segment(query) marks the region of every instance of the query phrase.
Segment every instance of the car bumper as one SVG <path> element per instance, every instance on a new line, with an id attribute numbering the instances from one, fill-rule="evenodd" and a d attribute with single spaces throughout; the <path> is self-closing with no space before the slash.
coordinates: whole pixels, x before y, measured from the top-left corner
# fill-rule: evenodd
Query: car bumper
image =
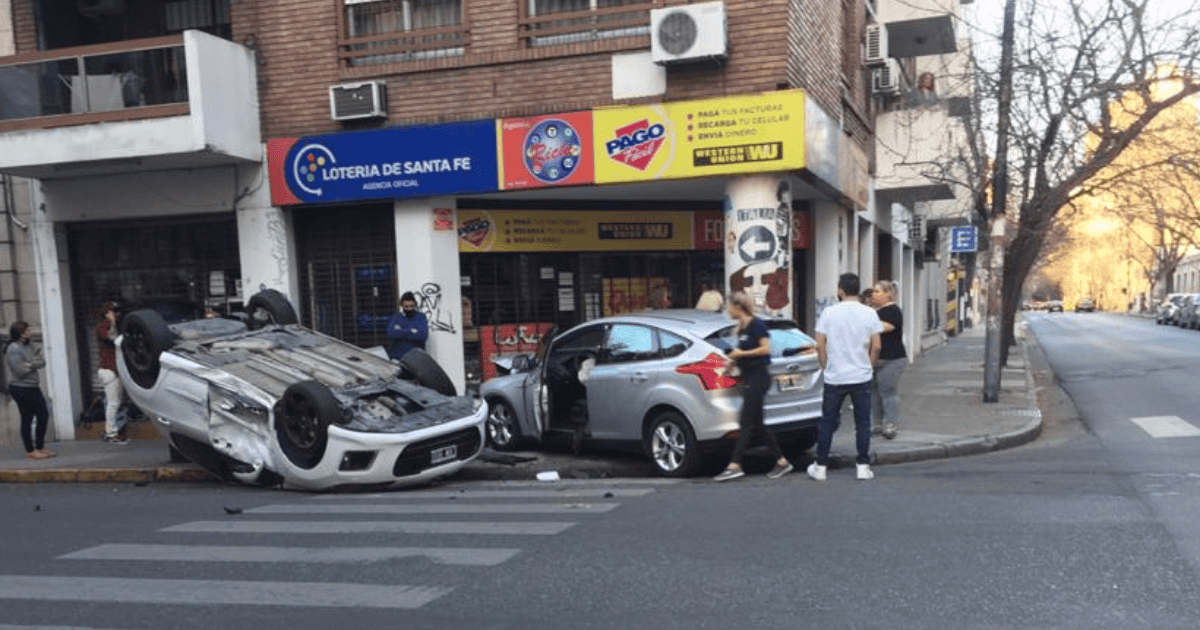
<path id="1" fill-rule="evenodd" d="M 400 487 L 424 484 L 436 478 L 454 473 L 478 457 L 484 445 L 487 404 L 481 404 L 471 416 L 425 429 L 400 434 L 363 433 L 330 426 L 325 455 L 316 467 L 306 470 L 291 467 L 286 471 L 278 471 L 284 476 L 284 487 L 308 490 L 327 490 L 357 486 L 384 487 Z"/>

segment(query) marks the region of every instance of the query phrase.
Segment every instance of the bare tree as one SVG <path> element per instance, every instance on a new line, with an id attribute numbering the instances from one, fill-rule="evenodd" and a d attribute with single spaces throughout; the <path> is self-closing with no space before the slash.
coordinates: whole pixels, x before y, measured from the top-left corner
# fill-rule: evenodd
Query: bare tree
<path id="1" fill-rule="evenodd" d="M 1162 3 L 1151 0 L 1025 0 L 1020 7 L 1012 65 L 1014 81 L 1009 174 L 1014 180 L 1008 207 L 1017 209 L 1016 231 L 1008 235 L 1003 267 L 1001 364 L 1006 362 L 1023 283 L 1035 265 L 1058 214 L 1079 195 L 1087 193 L 1089 180 L 1119 157 L 1159 115 L 1200 90 L 1200 12 L 1195 2 Z M 987 91 L 976 96 L 986 99 L 996 97 Z"/>

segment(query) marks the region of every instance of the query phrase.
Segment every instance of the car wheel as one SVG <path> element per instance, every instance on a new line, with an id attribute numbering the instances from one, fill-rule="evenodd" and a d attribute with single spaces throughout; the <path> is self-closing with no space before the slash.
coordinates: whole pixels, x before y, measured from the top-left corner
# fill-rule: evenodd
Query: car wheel
<path id="1" fill-rule="evenodd" d="M 499 398 L 489 398 L 487 401 L 489 408 L 486 426 L 488 443 L 496 450 L 503 451 L 512 450 L 520 439 L 521 435 L 519 424 L 515 411 L 509 403 Z"/>
<path id="2" fill-rule="evenodd" d="M 696 438 L 688 421 L 676 411 L 666 411 L 657 415 L 651 423 L 646 438 L 646 449 L 655 465 L 662 474 L 671 477 L 685 477 L 694 474 L 701 464 L 701 456 Z"/>
<path id="3" fill-rule="evenodd" d="M 271 289 L 265 289 L 252 296 L 247 306 L 248 326 L 251 330 L 257 330 L 269 324 L 283 325 L 294 324 L 299 322 L 295 309 L 287 298 L 277 290 Z"/>
<path id="4" fill-rule="evenodd" d="M 128 373 L 137 385 L 144 388 L 152 387 L 160 374 L 160 354 L 174 344 L 174 336 L 164 319 L 157 312 L 150 310 L 138 310 L 127 315 L 122 323 L 123 338 L 121 348 L 122 359 Z"/>
<path id="5" fill-rule="evenodd" d="M 421 385 L 447 396 L 457 396 L 456 389 L 449 377 L 435 360 L 425 351 L 419 348 L 413 348 L 404 354 L 399 361 L 401 365 L 409 375 Z"/>
<path id="6" fill-rule="evenodd" d="M 331 391 L 319 381 L 300 381 L 289 386 L 277 406 L 275 424 L 278 443 L 282 451 L 292 463 L 301 468 L 309 469 L 317 465 L 324 455 L 328 438 L 328 426 L 340 418 L 340 406 Z"/>

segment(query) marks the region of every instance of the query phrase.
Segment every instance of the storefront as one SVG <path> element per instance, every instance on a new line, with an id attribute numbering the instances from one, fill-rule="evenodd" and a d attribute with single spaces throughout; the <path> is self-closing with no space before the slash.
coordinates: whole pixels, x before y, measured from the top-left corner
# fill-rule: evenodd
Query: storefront
<path id="1" fill-rule="evenodd" d="M 316 328 L 361 345 L 383 345 L 383 324 L 396 309 L 397 295 L 412 290 L 430 322 L 429 350 L 461 387 L 490 375 L 488 357 L 497 352 L 527 350 L 551 327 L 565 328 L 596 317 L 646 309 L 655 290 L 668 290 L 672 306 L 692 306 L 706 282 L 726 291 L 750 291 L 768 313 L 806 321 L 812 314 L 816 198 L 844 203 L 834 182 L 816 186 L 817 174 L 798 177 L 807 165 L 807 102 L 801 89 L 754 95 L 408 128 L 401 127 L 269 141 L 268 152 L 272 205 L 287 213 L 296 247 L 294 271 L 301 319 Z M 835 148 L 822 150 L 821 163 L 838 180 L 839 151 L 836 134 L 821 133 Z"/>

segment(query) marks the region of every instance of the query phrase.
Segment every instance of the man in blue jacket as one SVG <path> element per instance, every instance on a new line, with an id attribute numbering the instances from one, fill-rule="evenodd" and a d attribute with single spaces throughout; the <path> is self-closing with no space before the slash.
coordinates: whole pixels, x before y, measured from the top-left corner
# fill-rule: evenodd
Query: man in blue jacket
<path id="1" fill-rule="evenodd" d="M 388 356 L 395 360 L 399 360 L 405 353 L 414 348 L 424 349 L 428 334 L 428 324 L 426 316 L 417 309 L 417 303 L 414 295 L 410 290 L 402 295 L 400 301 L 401 312 L 393 315 L 388 324 L 387 336 L 392 343 L 388 350 Z"/>

